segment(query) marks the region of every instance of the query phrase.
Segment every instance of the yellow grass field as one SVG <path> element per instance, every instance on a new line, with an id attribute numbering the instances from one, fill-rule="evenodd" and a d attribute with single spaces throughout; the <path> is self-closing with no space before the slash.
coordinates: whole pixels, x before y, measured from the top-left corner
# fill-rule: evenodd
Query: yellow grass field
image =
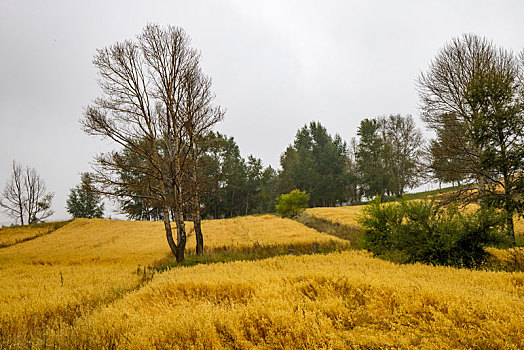
<path id="1" fill-rule="evenodd" d="M 338 223 L 344 225 L 354 226 L 358 226 L 358 219 L 361 214 L 363 206 L 342 206 L 340 207 L 324 207 L 308 208 L 305 212 L 310 215 L 333 222 Z"/>
<path id="2" fill-rule="evenodd" d="M 360 250 L 326 255 L 284 256 L 253 262 L 237 262 L 226 264 L 202 265 L 190 268 L 173 269 L 157 277 L 147 286 L 110 305 L 78 319 L 73 325 L 50 335 L 49 344 L 67 348 L 111 348 L 150 349 L 160 348 L 243 349 L 259 348 L 310 349 L 378 348 L 447 349 L 520 349 L 524 348 L 524 274 L 486 272 L 420 265 L 398 265 L 373 258 Z"/>
<path id="3" fill-rule="evenodd" d="M 524 347 L 524 273 L 474 271 L 421 265 L 398 265 L 374 258 L 364 251 L 348 251 L 324 255 L 284 256 L 249 262 L 222 263 L 175 268 L 150 276 L 144 275 L 144 267 L 165 260 L 170 254 L 161 223 L 77 219 L 64 227 L 44 236 L 0 250 L 0 348 L 154 349 L 159 348 L 199 349 L 304 348 L 314 349 L 375 348 L 459 348 L 519 349 Z M 294 244 L 332 241 L 337 239 L 308 228 L 294 221 L 270 215 L 264 215 L 203 222 L 207 250 L 226 246 L 232 250 L 257 244 Z M 194 236 L 189 238 L 189 250 L 194 249 Z"/>
<path id="4" fill-rule="evenodd" d="M 41 342 L 49 331 L 70 323 L 83 314 L 89 313 L 95 308 L 119 298 L 126 292 L 140 287 L 144 276 L 139 269 L 165 259 L 170 253 L 163 229 L 163 224 L 159 222 L 137 222 L 77 219 L 63 228 L 44 236 L 0 250 L 0 348 Z M 209 221 L 203 223 L 206 247 L 211 248 L 226 245 L 232 247 L 253 245 L 256 241 L 260 244 L 276 244 L 333 241 L 333 236 L 319 233 L 291 220 L 266 215 L 261 216 Z M 194 249 L 194 237 L 190 237 L 188 247 Z"/>

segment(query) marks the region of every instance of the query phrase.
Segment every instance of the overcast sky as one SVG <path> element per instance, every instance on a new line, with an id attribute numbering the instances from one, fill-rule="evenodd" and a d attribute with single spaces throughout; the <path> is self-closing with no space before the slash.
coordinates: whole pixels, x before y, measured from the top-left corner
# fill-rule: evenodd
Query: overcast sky
<path id="1" fill-rule="evenodd" d="M 227 109 L 224 121 L 217 125 L 217 130 L 235 138 L 244 157 L 252 153 L 266 164 L 278 168 L 280 155 L 292 141 L 297 130 L 310 120 L 320 121 L 332 134 L 337 133 L 347 140 L 354 136 L 359 122 L 364 118 L 392 114 L 411 114 L 418 120 L 419 114 L 415 80 L 441 48 L 454 37 L 467 33 L 482 35 L 503 47 L 517 52 L 524 48 L 524 1 L 182 1 L 46 1 L 0 0 L 0 191 L 9 177 L 12 160 L 36 168 L 55 195 L 53 220 L 66 219 L 65 202 L 70 189 L 79 182 L 79 173 L 90 169 L 90 161 L 95 154 L 112 148 L 111 144 L 82 134 L 78 122 L 85 107 L 100 94 L 95 70 L 91 62 L 95 50 L 135 36 L 149 23 L 182 26 L 191 37 L 193 46 L 201 51 L 203 71 L 212 77 L 217 103 Z M 11 220 L 0 213 L 0 224 Z"/>

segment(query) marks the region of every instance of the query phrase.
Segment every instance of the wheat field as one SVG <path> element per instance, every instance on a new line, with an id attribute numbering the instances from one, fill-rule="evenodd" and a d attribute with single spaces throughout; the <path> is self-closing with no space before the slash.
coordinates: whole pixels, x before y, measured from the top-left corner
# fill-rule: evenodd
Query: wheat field
<path id="1" fill-rule="evenodd" d="M 71 323 L 78 317 L 119 298 L 127 292 L 142 286 L 146 266 L 153 266 L 170 255 L 163 228 L 163 222 L 134 222 L 97 219 L 77 219 L 66 226 L 44 236 L 8 247 L 0 249 L 0 348 L 30 343 L 41 343 L 49 331 Z M 337 239 L 303 226 L 291 220 L 266 215 L 222 220 L 204 221 L 203 226 L 207 249 L 226 245 L 230 248 L 260 244 L 274 244 L 320 242 L 331 241 Z M 189 237 L 188 250 L 195 249 L 194 237 Z"/>
<path id="2" fill-rule="evenodd" d="M 474 271 L 414 264 L 401 266 L 374 258 L 364 251 L 346 251 L 324 255 L 284 256 L 250 262 L 244 261 L 174 268 L 147 277 L 145 267 L 156 265 L 170 255 L 162 223 L 77 219 L 60 229 L 35 239 L 0 249 L 0 348 L 57 348 L 102 349 L 113 348 L 136 349 L 175 348 L 184 349 L 319 348 L 332 349 L 355 348 L 481 348 L 518 349 L 524 347 L 524 273 Z M 203 222 L 206 249 L 247 247 L 257 244 L 300 244 L 338 240 L 333 237 L 308 228 L 294 221 L 270 215 L 264 215 Z M 189 237 L 188 251 L 194 250 L 194 237 Z"/>
<path id="3" fill-rule="evenodd" d="M 162 348 L 243 349 L 259 348 L 286 349 L 402 348 L 451 349 L 485 348 L 494 349 L 520 349 L 524 347 L 524 274 L 473 271 L 421 265 L 399 265 L 375 259 L 360 250 L 325 255 L 285 256 L 258 261 L 196 266 L 188 269 L 173 269 L 156 277 L 148 286 L 127 295 L 113 304 L 79 319 L 72 325 L 50 335 L 49 344 L 67 348 L 111 348 L 148 349 Z"/>

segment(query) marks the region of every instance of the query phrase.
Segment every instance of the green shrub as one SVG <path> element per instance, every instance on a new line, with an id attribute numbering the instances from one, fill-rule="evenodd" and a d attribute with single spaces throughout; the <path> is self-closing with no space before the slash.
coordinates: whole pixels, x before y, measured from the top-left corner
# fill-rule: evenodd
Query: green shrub
<path id="1" fill-rule="evenodd" d="M 493 209 L 483 208 L 475 212 L 464 214 L 455 206 L 445 208 L 437 206 L 433 200 L 422 200 L 411 201 L 403 200 L 399 203 L 382 204 L 377 196 L 363 211 L 363 215 L 360 222 L 364 229 L 365 247 L 377 255 L 393 259 L 400 262 L 422 262 L 434 264 L 473 267 L 483 262 L 487 256 L 484 247 L 489 244 L 501 243 L 502 238 L 503 216 Z"/>
<path id="2" fill-rule="evenodd" d="M 296 189 L 287 194 L 283 194 L 277 199 L 278 203 L 276 205 L 276 212 L 283 217 L 293 217 L 297 215 L 301 212 L 308 207 L 308 203 L 310 198 L 310 194 L 306 193 L 307 192 Z"/>

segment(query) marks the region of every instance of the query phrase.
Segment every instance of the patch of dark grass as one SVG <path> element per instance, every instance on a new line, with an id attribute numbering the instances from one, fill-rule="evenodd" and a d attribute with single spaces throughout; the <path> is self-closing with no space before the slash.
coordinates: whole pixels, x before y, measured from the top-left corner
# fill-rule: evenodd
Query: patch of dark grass
<path id="1" fill-rule="evenodd" d="M 312 228 L 320 232 L 329 234 L 348 241 L 350 242 L 352 249 L 360 249 L 363 245 L 363 230 L 359 227 L 355 225 L 346 225 L 334 222 L 308 214 L 304 212 L 294 218 L 298 222 L 310 228 Z"/>
<path id="2" fill-rule="evenodd" d="M 183 262 L 177 263 L 174 256 L 156 264 L 155 269 L 161 272 L 171 268 L 182 266 L 193 266 L 201 264 L 226 263 L 236 261 L 248 261 L 259 260 L 284 255 L 328 254 L 326 253 L 338 252 L 351 249 L 350 243 L 331 240 L 326 242 L 291 244 L 265 245 L 257 243 L 251 246 L 242 247 L 226 246 L 216 247 L 206 250 L 203 256 L 196 255 L 194 251 L 188 251 Z"/>

